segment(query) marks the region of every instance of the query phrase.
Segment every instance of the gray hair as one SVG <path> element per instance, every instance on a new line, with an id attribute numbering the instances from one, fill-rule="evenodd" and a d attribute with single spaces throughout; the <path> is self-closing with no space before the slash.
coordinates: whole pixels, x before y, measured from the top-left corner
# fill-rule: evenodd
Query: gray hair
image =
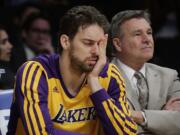
<path id="1" fill-rule="evenodd" d="M 124 10 L 126 11 L 122 11 L 113 16 L 111 23 L 111 30 L 110 28 L 111 34 L 111 38 L 114 38 L 120 36 L 121 38 L 122 34 L 121 26 L 125 21 L 135 18 L 144 18 L 150 25 L 151 23 L 150 19 L 150 15 L 149 12 L 146 10 Z"/>

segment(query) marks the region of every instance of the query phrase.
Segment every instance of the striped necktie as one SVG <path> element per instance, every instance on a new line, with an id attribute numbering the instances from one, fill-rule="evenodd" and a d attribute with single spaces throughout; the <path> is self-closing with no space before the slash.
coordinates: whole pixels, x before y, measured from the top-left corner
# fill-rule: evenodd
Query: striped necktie
<path id="1" fill-rule="evenodd" d="M 148 87 L 146 79 L 141 72 L 136 72 L 134 75 L 137 80 L 137 85 L 136 83 L 137 87 L 137 88 L 139 92 L 139 102 L 141 106 L 141 109 L 146 109 L 147 108 L 148 98 Z"/>

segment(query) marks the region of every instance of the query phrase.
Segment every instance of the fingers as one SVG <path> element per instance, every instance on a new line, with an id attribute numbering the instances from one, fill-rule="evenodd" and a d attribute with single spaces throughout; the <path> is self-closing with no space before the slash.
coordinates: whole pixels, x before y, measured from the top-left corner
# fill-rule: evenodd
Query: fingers
<path id="1" fill-rule="evenodd" d="M 173 97 L 169 99 L 167 103 L 167 105 L 169 105 L 176 101 L 180 101 L 180 97 Z"/>
<path id="2" fill-rule="evenodd" d="M 180 111 L 180 100 L 176 98 L 177 99 L 171 100 L 171 103 L 167 104 L 166 105 L 164 108 L 166 110 L 179 111 Z"/>
<path id="3" fill-rule="evenodd" d="M 178 101 L 180 101 L 180 97 L 172 97 L 169 101 L 173 102 Z"/>
<path id="4" fill-rule="evenodd" d="M 176 111 L 180 111 L 180 102 L 178 101 L 175 102 L 170 106 L 167 107 L 166 110 Z"/>
<path id="5" fill-rule="evenodd" d="M 108 34 L 105 34 L 103 38 L 100 39 L 98 43 L 100 47 L 104 48 L 105 49 L 106 49 L 108 37 Z"/>
<path id="6" fill-rule="evenodd" d="M 98 53 L 98 60 L 94 67 L 92 72 L 90 73 L 93 74 L 93 76 L 98 76 L 100 72 L 106 63 L 107 62 L 106 51 L 107 42 L 108 34 L 105 34 L 98 42 L 97 44 L 99 52 Z"/>
<path id="7" fill-rule="evenodd" d="M 98 44 L 99 44 L 99 47 L 100 55 L 104 57 L 105 55 L 106 57 L 106 50 L 107 44 L 108 34 L 105 34 L 103 38 L 101 39 L 100 40 Z"/>

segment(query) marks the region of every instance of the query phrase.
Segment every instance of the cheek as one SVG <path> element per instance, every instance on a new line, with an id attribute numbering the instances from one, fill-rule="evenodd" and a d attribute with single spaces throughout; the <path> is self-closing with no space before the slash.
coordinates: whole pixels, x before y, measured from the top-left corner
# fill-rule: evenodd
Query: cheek
<path id="1" fill-rule="evenodd" d="M 75 54 L 81 56 L 79 57 L 84 57 L 88 56 L 89 52 L 90 54 L 90 49 L 85 47 L 77 47 L 79 48 L 74 48 L 74 52 L 77 53 Z"/>
<path id="2" fill-rule="evenodd" d="M 34 35 L 32 35 L 31 38 L 32 41 L 36 41 L 39 40 L 39 37 Z"/>
<path id="3" fill-rule="evenodd" d="M 0 55 L 0 59 L 4 60 L 6 58 L 6 54 L 1 52 Z"/>
<path id="4" fill-rule="evenodd" d="M 7 50 L 6 47 L 6 45 L 4 45 L 0 47 L 0 52 L 2 55 L 4 51 Z"/>
<path id="5" fill-rule="evenodd" d="M 137 48 L 136 44 L 130 42 L 126 42 L 128 43 L 124 44 L 122 50 L 126 50 L 125 51 L 130 53 L 138 51 L 138 46 Z"/>
<path id="6" fill-rule="evenodd" d="M 34 33 L 30 33 L 28 37 L 26 38 L 29 39 L 31 41 L 35 40 L 39 38 L 38 34 Z"/>

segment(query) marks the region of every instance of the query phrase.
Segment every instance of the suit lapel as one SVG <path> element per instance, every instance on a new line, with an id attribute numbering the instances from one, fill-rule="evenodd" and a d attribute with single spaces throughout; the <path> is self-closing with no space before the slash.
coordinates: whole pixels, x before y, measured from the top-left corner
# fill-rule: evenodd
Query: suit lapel
<path id="1" fill-rule="evenodd" d="M 130 82 L 128 78 L 127 77 L 123 77 L 125 78 L 126 88 L 127 97 L 130 105 L 134 110 L 140 110 L 140 105 L 139 105 L 137 93 L 135 91 L 132 87 Z"/>
<path id="2" fill-rule="evenodd" d="M 147 79 L 149 90 L 149 98 L 148 105 L 148 109 L 153 108 L 156 106 L 157 106 L 158 102 L 156 99 L 158 99 L 160 86 L 160 80 L 158 72 L 149 67 L 147 63 L 146 65 L 146 69 L 147 71 L 146 73 Z"/>
<path id="3" fill-rule="evenodd" d="M 118 68 L 120 71 L 120 72 L 122 75 L 125 81 L 126 89 L 126 93 L 127 97 L 130 107 L 134 110 L 140 110 L 140 106 L 138 101 L 138 97 L 134 89 L 133 89 L 131 84 L 128 78 L 125 73 L 121 67 L 121 65 L 115 57 L 111 62 L 115 64 Z"/>

